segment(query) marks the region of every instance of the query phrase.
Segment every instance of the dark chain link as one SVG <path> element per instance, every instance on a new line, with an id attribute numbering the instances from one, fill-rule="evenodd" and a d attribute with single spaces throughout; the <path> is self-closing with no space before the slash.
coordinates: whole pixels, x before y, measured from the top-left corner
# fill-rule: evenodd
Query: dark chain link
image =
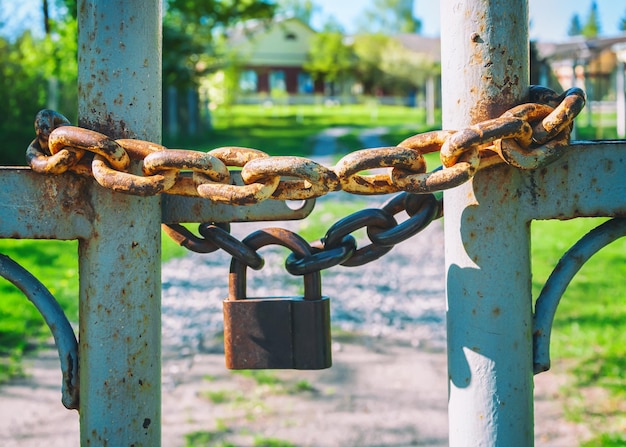
<path id="1" fill-rule="evenodd" d="M 286 268 L 291 274 L 300 275 L 337 265 L 352 267 L 360 266 L 373 261 L 388 253 L 395 245 L 404 241 L 426 228 L 431 222 L 443 215 L 443 200 L 441 195 L 429 194 L 413 194 L 404 192 L 395 196 L 388 201 L 379 209 L 367 209 L 358 211 L 344 218 L 332 225 L 322 239 L 311 244 L 318 249 L 312 254 L 301 259 L 292 253 L 286 260 Z M 371 243 L 359 249 L 351 249 L 350 234 L 365 227 L 369 239 Z M 399 224 L 394 216 L 405 210 L 410 217 Z M 346 253 L 350 251 L 354 252 L 349 257 Z"/>
<path id="2" fill-rule="evenodd" d="M 200 237 L 193 234 L 190 230 L 183 226 L 178 224 L 164 224 L 163 229 L 170 238 L 180 245 L 194 252 L 204 254 L 211 253 L 219 249 L 222 249 L 232 256 L 255 270 L 261 269 L 264 265 L 264 260 L 258 253 L 230 234 L 230 224 L 226 223 L 217 223 L 209 222 L 199 224 L 198 230 Z"/>
<path id="3" fill-rule="evenodd" d="M 311 243 L 310 253 L 304 256 L 292 252 L 285 261 L 286 270 L 293 275 L 304 275 L 321 271 L 339 265 L 350 267 L 360 266 L 380 258 L 395 246 L 420 232 L 432 222 L 443 216 L 443 203 L 442 194 L 415 194 L 403 192 L 391 198 L 379 208 L 371 208 L 358 211 L 339 220 L 329 228 L 324 237 Z M 198 253 L 209 253 L 222 249 L 245 265 L 257 270 L 263 267 L 264 259 L 257 251 L 230 234 L 230 224 L 203 223 L 198 226 L 199 236 L 194 235 L 189 229 L 181 225 L 163 225 L 164 231 L 178 244 Z M 371 243 L 357 249 L 357 242 L 352 233 L 364 228 Z M 399 224 L 394 216 L 405 211 L 409 217 Z"/>

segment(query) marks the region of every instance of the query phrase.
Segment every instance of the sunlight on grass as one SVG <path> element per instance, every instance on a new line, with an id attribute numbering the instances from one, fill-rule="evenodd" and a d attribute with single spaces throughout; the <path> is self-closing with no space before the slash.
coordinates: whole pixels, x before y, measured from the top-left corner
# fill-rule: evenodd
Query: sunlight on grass
<path id="1" fill-rule="evenodd" d="M 552 364 L 567 359 L 573 379 L 564 389 L 568 417 L 599 430 L 610 430 L 610 426 L 626 427 L 626 407 L 623 403 L 626 392 L 626 377 L 623 373 L 626 369 L 626 303 L 623 298 L 626 273 L 626 238 L 622 238 L 603 249 L 586 263 L 572 281 L 561 299 L 554 322 L 551 345 Z M 532 225 L 533 295 L 537 296 L 558 260 L 580 237 L 606 220 L 601 218 L 583 219 L 564 221 L 535 221 Z M 598 402 L 585 398 L 583 394 L 595 388 L 605 389 L 608 394 Z M 598 403 L 607 408 L 598 410 Z"/>

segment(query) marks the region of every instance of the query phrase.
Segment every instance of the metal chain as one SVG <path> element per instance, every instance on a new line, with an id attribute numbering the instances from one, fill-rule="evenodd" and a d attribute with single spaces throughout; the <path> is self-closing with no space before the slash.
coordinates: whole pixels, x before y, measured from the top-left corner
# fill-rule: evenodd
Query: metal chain
<path id="1" fill-rule="evenodd" d="M 443 130 L 414 135 L 395 146 L 359 150 L 346 155 L 332 169 L 302 157 L 272 156 L 254 149 L 235 147 L 218 148 L 207 153 L 187 150 L 173 150 L 151 142 L 131 139 L 114 140 L 100 133 L 70 125 L 67 119 L 54 111 L 44 110 L 37 115 L 35 122 L 37 137 L 27 148 L 26 158 L 33 171 L 49 174 L 60 174 L 67 171 L 92 176 L 103 186 L 119 192 L 144 196 L 162 193 L 202 197 L 213 201 L 235 205 L 250 205 L 266 199 L 297 200 L 319 197 L 333 191 L 341 190 L 355 194 L 386 194 L 404 191 L 419 194 L 437 192 L 455 187 L 471 179 L 478 170 L 500 163 L 506 163 L 522 169 L 535 169 L 560 156 L 568 145 L 573 121 L 585 104 L 585 94 L 580 88 L 572 88 L 560 95 L 544 87 L 530 86 L 528 102 L 512 108 L 496 119 L 487 120 L 459 131 Z M 428 173 L 423 154 L 439 151 L 443 168 Z M 228 167 L 240 167 L 244 185 L 232 185 Z M 141 163 L 143 176 L 129 172 L 132 159 Z M 365 175 L 359 172 L 376 168 L 390 168 L 389 172 Z"/>
<path id="2" fill-rule="evenodd" d="M 303 257 L 293 252 L 286 258 L 285 265 L 288 272 L 294 275 L 303 275 L 320 271 L 339 265 L 350 267 L 360 266 L 373 261 L 387 253 L 396 245 L 415 235 L 424 229 L 433 221 L 443 216 L 443 194 L 414 194 L 403 192 L 391 198 L 378 209 L 372 208 L 360 210 L 339 220 L 329 228 L 324 237 L 311 243 L 311 253 Z M 254 269 L 261 269 L 265 263 L 263 257 L 256 251 L 230 234 L 230 226 L 225 224 L 202 223 L 198 230 L 201 236 L 196 236 L 183 225 L 164 225 L 164 231 L 178 244 L 198 253 L 210 253 L 220 248 L 242 263 Z M 366 229 L 367 235 L 371 243 L 357 250 L 357 243 L 352 233 L 362 228 Z M 405 211 L 409 217 L 399 224 L 394 216 Z"/>
<path id="3" fill-rule="evenodd" d="M 379 209 L 366 209 L 358 211 L 340 220 L 330 227 L 323 238 L 312 243 L 312 254 L 301 258 L 294 254 L 289 255 L 286 261 L 286 270 L 294 275 L 302 275 L 339 265 L 350 267 L 360 266 L 373 261 L 387 253 L 396 245 L 419 233 L 433 221 L 443 216 L 443 199 L 441 194 L 412 194 L 403 192 L 390 199 Z M 371 243 L 357 250 L 355 240 L 351 233 L 364 227 Z M 409 218 L 399 224 L 393 216 L 405 210 Z"/>
<path id="4" fill-rule="evenodd" d="M 48 174 L 60 174 L 67 171 L 94 177 L 99 184 L 115 191 L 143 196 L 163 193 L 203 197 L 213 201 L 237 205 L 250 205 L 266 199 L 297 200 L 319 197 L 329 192 L 341 190 L 356 194 L 384 194 L 401 192 L 378 209 L 364 209 L 343 218 L 330 227 L 323 238 L 310 244 L 311 250 L 306 254 L 292 252 L 285 261 L 287 271 L 294 275 L 305 275 L 338 265 L 359 266 L 378 259 L 399 243 L 413 236 L 443 215 L 443 200 L 440 192 L 470 180 L 477 171 L 504 162 L 521 169 L 535 169 L 558 158 L 568 145 L 573 121 L 585 105 L 585 92 L 575 87 L 559 95 L 546 87 L 530 86 L 527 102 L 508 110 L 498 118 L 484 121 L 460 131 L 442 130 L 413 135 L 396 146 L 359 150 L 346 155 L 332 169 L 302 157 L 286 156 L 272 157 L 253 148 L 223 147 L 207 152 L 168 149 L 158 144 L 134 139 L 113 140 L 103 134 L 69 125 L 67 118 L 51 110 L 38 112 L 35 123 L 37 137 L 28 148 L 26 157 L 33 171 Z M 261 269 L 265 262 L 256 249 L 230 235 L 230 224 L 201 223 L 198 237 L 182 225 L 163 225 L 164 230 L 177 244 L 199 253 L 210 253 L 221 248 L 252 269 Z M 428 173 L 423 155 L 438 151 L 443 165 Z M 366 228 L 370 244 L 360 248 L 351 233 Z M 243 185 L 231 184 L 229 167 L 240 167 Z M 131 159 L 141 162 L 143 176 L 130 173 Z M 359 172 L 377 168 L 391 168 L 388 173 L 363 175 Z M 394 216 L 404 211 L 410 217 L 399 224 Z M 277 234 L 294 235 L 286 230 Z"/>

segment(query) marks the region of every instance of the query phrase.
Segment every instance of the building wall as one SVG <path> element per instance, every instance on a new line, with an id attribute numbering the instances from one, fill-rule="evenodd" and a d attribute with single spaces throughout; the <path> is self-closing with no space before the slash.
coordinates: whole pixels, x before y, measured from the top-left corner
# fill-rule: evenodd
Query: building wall
<path id="1" fill-rule="evenodd" d="M 252 37 L 241 42 L 238 46 L 238 51 L 248 66 L 267 66 L 300 67 L 304 64 L 310 45 L 310 40 L 315 33 L 310 27 L 295 19 L 288 19 L 276 23 L 266 30 L 258 32 Z"/>
<path id="2" fill-rule="evenodd" d="M 283 91 L 291 95 L 298 94 L 308 94 L 323 93 L 324 89 L 323 83 L 312 79 L 311 75 L 305 71 L 301 67 L 297 67 L 278 65 L 272 65 L 263 67 L 247 66 L 242 70 L 242 76 L 250 80 L 249 89 L 242 92 L 245 93 L 262 93 L 269 94 L 273 91 Z M 252 83 L 256 76 L 256 88 L 253 88 Z M 252 71 L 256 75 L 251 75 Z"/>

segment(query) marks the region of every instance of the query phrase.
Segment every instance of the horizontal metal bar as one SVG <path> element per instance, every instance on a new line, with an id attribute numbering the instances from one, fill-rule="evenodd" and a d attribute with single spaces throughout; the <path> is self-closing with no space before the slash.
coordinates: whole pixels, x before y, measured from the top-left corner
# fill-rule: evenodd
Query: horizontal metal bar
<path id="1" fill-rule="evenodd" d="M 279 200 L 265 200 L 256 204 L 243 206 L 238 206 L 214 202 L 204 198 L 189 197 L 174 195 L 162 194 L 162 222 L 167 224 L 205 222 L 240 222 L 263 221 L 295 220 L 307 217 L 314 208 L 315 200 L 297 201 L 288 202 Z M 230 171 L 231 183 L 238 185 L 244 184 L 239 171 Z"/>
<path id="2" fill-rule="evenodd" d="M 511 167 L 512 175 L 522 176 L 521 186 L 515 196 L 522 204 L 528 219 L 567 219 L 577 217 L 610 216 L 626 216 L 626 179 L 621 168 L 626 161 L 626 142 L 620 141 L 601 142 L 574 142 L 563 157 L 549 165 L 532 171 L 520 171 Z M 0 167 L 0 238 L 87 239 L 91 233 L 91 221 L 93 214 L 88 192 L 94 183 L 88 179 L 72 175 L 44 176 L 33 172 L 27 168 L 14 168 Z M 251 206 L 235 206 L 212 202 L 206 199 L 162 194 L 162 223 L 205 222 L 227 222 L 292 220 L 305 218 L 313 209 L 314 201 L 310 200 L 292 208 L 285 201 L 267 200 Z M 233 177 L 240 182 L 237 174 L 233 172 Z"/>
<path id="3" fill-rule="evenodd" d="M 88 179 L 73 175 L 44 175 L 38 174 L 25 167 L 0 167 L 0 238 L 60 239 L 65 240 L 88 238 L 92 230 L 91 222 L 94 213 L 89 198 L 88 190 L 91 183 Z"/>
<path id="4" fill-rule="evenodd" d="M 286 201 L 272 200 L 266 200 L 253 205 L 245 206 L 237 206 L 218 203 L 202 198 L 176 196 L 164 194 L 162 198 L 162 222 L 170 224 L 176 223 L 215 222 L 240 222 L 263 221 L 293 220 L 302 219 L 308 216 L 314 208 L 315 199 L 294 203 L 294 209 L 290 208 Z"/>
<path id="5" fill-rule="evenodd" d="M 57 175 L 42 175 L 23 167 L 0 167 L 0 238 L 33 239 L 58 239 L 62 240 L 85 239 L 91 237 L 94 212 L 91 203 L 91 188 L 101 188 L 92 180 L 71 174 Z M 236 206 L 212 202 L 206 199 L 162 194 L 162 223 L 205 222 L 231 222 L 293 220 L 305 218 L 313 209 L 315 201 L 309 200 L 291 204 L 285 201 L 267 200 L 251 206 Z M 238 179 L 238 174 L 232 176 Z"/>
<path id="6" fill-rule="evenodd" d="M 579 217 L 626 216 L 626 176 L 623 171 L 626 164 L 626 141 L 606 141 L 602 142 L 574 142 L 560 159 L 544 167 L 531 171 L 517 171 L 517 175 L 522 175 L 522 187 L 517 191 L 517 195 L 529 220 L 536 219 L 567 219 Z"/>

